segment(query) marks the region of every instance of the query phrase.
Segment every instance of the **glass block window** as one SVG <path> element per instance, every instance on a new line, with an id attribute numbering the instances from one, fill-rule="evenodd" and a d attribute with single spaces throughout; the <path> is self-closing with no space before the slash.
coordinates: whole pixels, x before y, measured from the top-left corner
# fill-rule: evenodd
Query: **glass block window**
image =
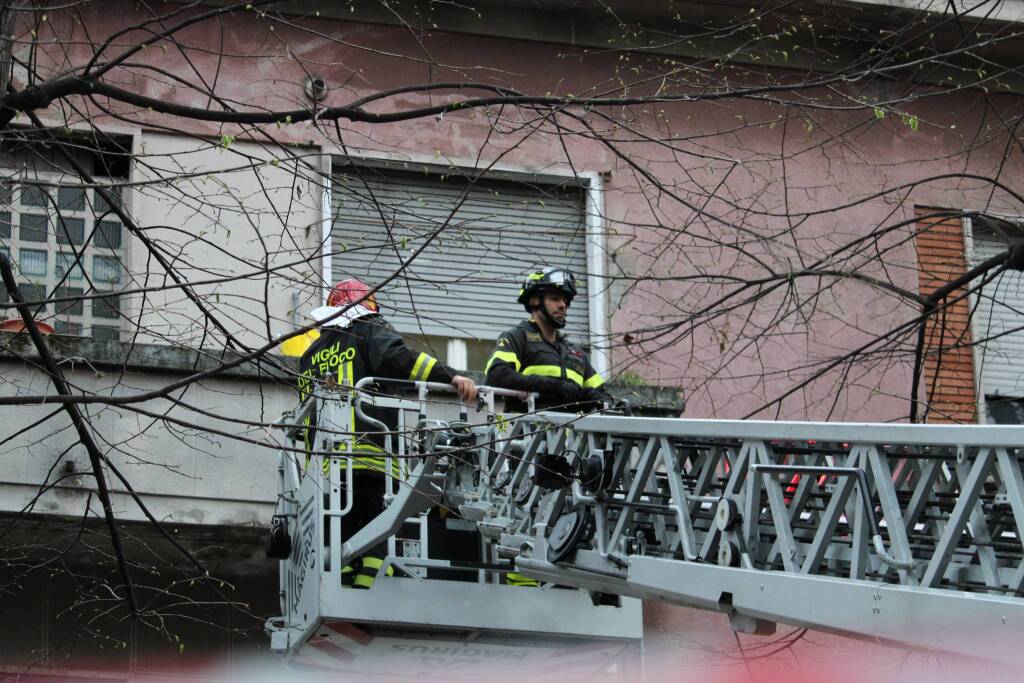
<path id="1" fill-rule="evenodd" d="M 98 318 L 118 319 L 120 312 L 120 296 L 112 293 L 105 296 L 100 296 L 92 300 L 92 316 Z M 97 294 L 105 294 L 102 292 L 97 292 Z"/>
<path id="2" fill-rule="evenodd" d="M 33 242 L 48 242 L 48 220 L 46 215 L 22 213 L 19 220 L 20 226 L 19 236 L 22 241 Z"/>
<path id="3" fill-rule="evenodd" d="M 33 305 L 33 310 L 39 312 L 49 312 L 49 306 L 44 303 L 37 303 L 43 301 L 46 297 L 46 290 L 44 285 L 38 284 L 18 283 L 18 289 L 21 294 L 22 298 L 25 302 L 38 302 Z"/>
<path id="4" fill-rule="evenodd" d="M 102 341 L 120 341 L 120 329 L 117 327 L 93 325 L 92 330 L 92 337 L 97 340 Z"/>
<path id="5" fill-rule="evenodd" d="M 75 336 L 82 336 L 82 327 L 81 323 L 76 323 L 58 319 L 55 323 L 54 328 L 56 333 L 59 334 Z"/>
<path id="6" fill-rule="evenodd" d="M 76 254 L 72 252 L 60 252 L 56 254 L 55 270 L 54 275 L 58 280 L 63 279 L 74 282 L 80 281 L 84 279 L 84 270 L 83 265 L 87 257 L 83 254 L 76 264 Z"/>
<path id="7" fill-rule="evenodd" d="M 51 208 L 48 192 L 46 188 L 32 185 L 22 185 L 19 198 L 22 206 L 30 207 Z"/>
<path id="8" fill-rule="evenodd" d="M 95 188 L 83 188 L 75 178 L 47 172 L 0 167 L 0 247 L 14 263 L 20 291 L 27 301 L 50 301 L 34 309 L 39 319 L 52 325 L 57 333 L 111 340 L 122 340 L 127 299 L 118 292 L 129 285 L 131 278 L 126 268 L 128 240 L 123 224 Z M 112 200 L 121 207 L 125 196 L 114 186 Z M 0 286 L 0 302 L 10 302 L 9 292 Z M 110 178 L 109 183 L 123 182 L 124 178 Z"/>
<path id="9" fill-rule="evenodd" d="M 22 275 L 27 276 L 46 276 L 48 268 L 48 252 L 44 250 L 26 249 L 20 249 L 18 263 Z"/>
<path id="10" fill-rule="evenodd" d="M 118 221 L 99 221 L 95 235 L 95 246 L 108 249 L 121 249 L 122 227 Z"/>
<path id="11" fill-rule="evenodd" d="M 65 217 L 60 217 L 57 222 L 56 232 L 57 236 L 57 242 L 61 244 L 72 244 L 79 245 L 83 244 L 85 233 L 85 222 L 83 218 Z"/>
<path id="12" fill-rule="evenodd" d="M 83 299 L 79 299 L 70 301 L 63 301 L 55 303 L 55 308 L 58 315 L 62 313 L 67 315 L 80 316 L 83 314 Z M 61 299 L 75 297 L 82 297 L 84 293 L 83 287 L 57 287 L 54 291 L 54 298 Z"/>
<path id="13" fill-rule="evenodd" d="M 96 284 L 116 284 L 121 282 L 122 276 L 121 263 L 117 257 L 112 257 L 97 255 L 93 257 L 93 279 Z"/>

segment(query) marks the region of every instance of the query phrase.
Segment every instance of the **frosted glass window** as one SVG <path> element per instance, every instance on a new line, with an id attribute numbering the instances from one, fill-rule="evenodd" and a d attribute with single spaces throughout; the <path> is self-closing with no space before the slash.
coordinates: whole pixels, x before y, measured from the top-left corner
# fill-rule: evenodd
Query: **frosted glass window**
<path id="1" fill-rule="evenodd" d="M 122 236 L 121 224 L 113 221 L 99 221 L 94 239 L 95 246 L 103 248 L 116 249 L 120 248 Z"/>
<path id="2" fill-rule="evenodd" d="M 24 249 L 19 250 L 19 264 L 22 274 L 26 275 L 43 276 L 47 275 L 48 256 L 48 252 L 40 250 Z"/>
<path id="3" fill-rule="evenodd" d="M 47 242 L 47 216 L 34 214 L 21 214 L 19 218 L 20 229 L 19 230 L 19 236 L 21 240 L 35 242 Z"/>
<path id="4" fill-rule="evenodd" d="M 122 277 L 122 269 L 119 259 L 115 257 L 101 256 L 98 255 L 93 257 L 93 279 L 98 284 L 107 284 L 120 282 Z"/>
<path id="5" fill-rule="evenodd" d="M 86 189 L 79 187 L 60 187 L 58 190 L 58 208 L 62 210 L 79 211 L 83 211 L 85 208 Z"/>
<path id="6" fill-rule="evenodd" d="M 58 243 L 66 244 L 70 243 L 78 245 L 82 244 L 84 240 L 85 230 L 85 226 L 84 219 L 59 216 L 56 230 Z"/>
<path id="7" fill-rule="evenodd" d="M 44 188 L 28 185 L 23 185 L 20 191 L 20 201 L 23 206 L 44 207 L 48 207 L 49 203 L 46 191 Z"/>
<path id="8" fill-rule="evenodd" d="M 63 278 L 70 268 L 71 271 L 67 279 L 73 281 L 83 280 L 84 272 L 83 264 L 86 256 L 82 256 L 82 260 L 76 263 L 76 255 L 71 252 L 60 252 L 56 255 L 55 264 L 55 275 L 59 278 Z"/>

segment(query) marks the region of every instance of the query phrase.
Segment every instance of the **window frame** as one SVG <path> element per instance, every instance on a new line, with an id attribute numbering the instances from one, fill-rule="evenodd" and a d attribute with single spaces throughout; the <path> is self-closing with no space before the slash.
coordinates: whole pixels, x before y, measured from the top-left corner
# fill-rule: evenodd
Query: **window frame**
<path id="1" fill-rule="evenodd" d="M 575 172 L 557 170 L 539 173 L 520 167 L 494 164 L 480 180 L 509 181 L 525 184 L 564 185 L 567 181 L 578 186 L 583 195 L 583 222 L 585 229 L 584 254 L 587 271 L 589 337 L 582 343 L 590 349 L 590 358 L 593 368 L 607 378 L 611 371 L 609 335 L 609 292 L 606 219 L 604 196 L 604 182 L 608 174 L 587 170 Z M 453 159 L 449 164 L 438 164 L 435 158 L 416 154 L 399 157 L 395 155 L 365 151 L 354 154 L 348 151 L 336 150 L 332 153 L 326 151 L 322 157 L 322 205 L 320 247 L 322 288 L 320 304 L 325 305 L 333 282 L 331 250 L 333 219 L 333 174 L 338 166 L 347 163 L 370 169 L 414 170 L 430 174 L 449 175 L 455 173 L 470 176 L 480 173 L 475 161 Z M 446 352 L 453 360 L 466 360 L 469 356 L 465 338 L 449 337 Z"/>
<path id="2" fill-rule="evenodd" d="M 0 212 L 11 215 L 10 235 L 1 239 L 14 266 L 19 288 L 30 287 L 29 293 L 23 292 L 26 299 L 36 300 L 41 285 L 46 298 L 61 298 L 70 289 L 80 289 L 85 297 L 108 291 L 115 292 L 126 287 L 129 277 L 130 242 L 124 224 L 107 208 L 94 185 L 86 185 L 72 174 L 4 163 L 0 167 L 0 184 L 10 189 L 0 192 Z M 116 327 L 118 340 L 124 335 L 129 312 L 126 298 L 118 294 L 119 313 L 113 318 L 94 315 L 94 308 L 107 299 L 84 299 L 77 302 L 48 303 L 38 307 L 39 319 L 53 325 L 58 333 L 93 338 L 93 328 L 97 325 L 105 330 L 102 339 L 114 337 L 109 328 Z M 24 240 L 21 233 L 23 216 L 45 216 L 45 241 Z M 30 251 L 43 251 L 47 254 L 45 274 L 25 273 L 21 268 L 22 254 Z M 120 228 L 120 246 L 115 248 L 98 245 L 101 234 L 100 224 L 117 224 Z M 95 276 L 95 263 L 109 263 L 104 259 L 116 259 L 119 270 L 117 280 L 99 281 Z M 127 207 L 127 191 L 119 186 L 128 181 L 128 177 L 96 177 L 96 184 L 108 185 L 118 192 L 120 206 Z M 27 187 L 42 190 L 45 206 L 22 202 Z M 61 226 L 73 221 L 80 221 L 82 236 L 77 240 L 61 231 Z M 82 197 L 68 207 L 61 189 L 80 188 Z M 77 256 L 78 264 L 68 277 L 66 267 Z M 4 291 L 4 299 L 9 300 L 9 293 Z"/>

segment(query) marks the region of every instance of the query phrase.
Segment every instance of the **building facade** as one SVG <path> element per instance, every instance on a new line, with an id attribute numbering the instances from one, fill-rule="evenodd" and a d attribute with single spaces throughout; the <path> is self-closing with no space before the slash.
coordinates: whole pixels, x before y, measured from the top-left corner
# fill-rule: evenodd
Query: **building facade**
<path id="1" fill-rule="evenodd" d="M 524 315 L 514 302 L 522 276 L 539 263 L 572 268 L 581 279 L 568 330 L 589 347 L 597 369 L 663 414 L 678 413 L 680 391 L 691 417 L 885 421 L 908 419 L 922 300 L 986 259 L 1020 243 L 1022 80 L 1015 65 L 1024 3 L 1010 0 L 952 16 L 944 3 L 797 3 L 768 9 L 749 3 L 482 3 L 469 7 L 379 3 L 256 3 L 231 7 L 89 2 L 72 10 L 25 9 L 13 13 L 11 87 L 21 93 L 69 78 L 89 81 L 11 118 L 3 138 L 0 241 L 38 318 L 54 328 L 51 345 L 76 392 L 96 398 L 153 395 L 149 400 L 82 404 L 106 457 L 128 477 L 154 515 L 238 584 L 235 600 L 219 585 L 204 586 L 225 612 L 169 630 L 111 614 L 101 636 L 66 640 L 61 614 L 84 620 L 85 596 L 117 581 L 108 557 L 97 565 L 75 529 L 102 540 L 88 459 L 58 405 L 5 404 L 0 479 L 9 556 L 1 610 L 35 614 L 27 631 L 5 616 L 19 654 L 4 665 L 58 668 L 96 656 L 135 670 L 200 644 L 220 654 L 259 640 L 260 619 L 275 605 L 275 564 L 259 562 L 254 544 L 272 509 L 276 455 L 268 425 L 296 402 L 290 363 L 277 352 L 281 336 L 304 324 L 333 281 L 352 275 L 380 286 L 382 309 L 399 332 L 458 369 L 481 372 L 496 337 Z M 1009 269 L 964 285 L 928 321 L 918 387 L 927 421 L 1018 421 L 1024 390 L 1015 367 L 1023 346 L 1020 275 Z M 154 601 L 178 594 L 166 572 L 188 575 L 189 562 L 152 538 L 145 514 L 116 481 L 113 498 Z M 26 336 L 11 334 L 2 343 L 3 397 L 40 397 L 53 391 Z M 657 612 L 650 620 L 667 633 L 673 618 Z M 212 372 L 243 355 L 253 360 Z M 209 378 L 176 384 L 209 369 Z"/>

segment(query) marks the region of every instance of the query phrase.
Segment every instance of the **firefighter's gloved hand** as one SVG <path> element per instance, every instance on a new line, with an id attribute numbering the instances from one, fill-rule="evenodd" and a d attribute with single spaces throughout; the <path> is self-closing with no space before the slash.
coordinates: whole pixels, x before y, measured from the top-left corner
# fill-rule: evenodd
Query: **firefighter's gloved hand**
<path id="1" fill-rule="evenodd" d="M 581 397 L 579 401 L 579 410 L 582 412 L 591 412 L 601 410 L 605 408 L 605 402 L 609 397 L 605 392 L 594 388 L 586 388 L 581 391 Z"/>
<path id="2" fill-rule="evenodd" d="M 576 384 L 566 380 L 556 379 L 552 379 L 549 393 L 558 401 L 560 409 L 570 411 L 574 410 L 576 405 L 583 397 L 583 388 Z"/>
<path id="3" fill-rule="evenodd" d="M 455 375 L 451 381 L 452 386 L 456 387 L 460 401 L 467 403 L 471 403 L 477 398 L 477 387 L 475 383 L 472 379 L 459 375 Z"/>

